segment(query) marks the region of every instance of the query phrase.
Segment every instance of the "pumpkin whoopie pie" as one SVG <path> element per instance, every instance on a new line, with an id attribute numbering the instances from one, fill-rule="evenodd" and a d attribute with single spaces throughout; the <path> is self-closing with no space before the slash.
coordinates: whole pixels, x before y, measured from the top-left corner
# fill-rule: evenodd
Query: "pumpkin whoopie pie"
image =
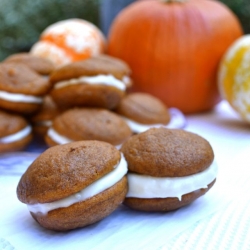
<path id="1" fill-rule="evenodd" d="M 129 188 L 124 204 L 131 208 L 144 211 L 156 211 L 160 212 L 174 210 L 184 206 L 192 202 L 199 197 L 204 194 L 212 187 L 215 182 L 217 173 L 217 166 L 214 160 L 214 153 L 208 141 L 196 134 L 182 130 L 162 128 L 153 128 L 141 133 L 130 137 L 123 145 L 121 149 L 127 161 L 129 171 L 127 176 Z"/>
<path id="2" fill-rule="evenodd" d="M 17 151 L 25 148 L 31 141 L 33 136 L 32 135 L 32 129 L 31 125 L 29 125 L 25 118 L 19 115 L 11 114 L 0 110 L 0 153 L 6 152 Z"/>
<path id="3" fill-rule="evenodd" d="M 50 80 L 54 87 L 51 92 L 51 96 L 60 107 L 65 108 L 71 108 L 77 106 L 82 106 L 97 107 L 109 109 L 113 109 L 117 106 L 121 99 L 125 94 L 127 87 L 130 85 L 131 81 L 129 77 L 130 71 L 129 67 L 121 60 L 105 55 L 98 55 L 85 60 L 71 63 L 54 70 L 50 76 Z"/>
<path id="4" fill-rule="evenodd" d="M 53 146 L 58 144 L 62 144 L 74 141 L 85 140 L 98 140 L 107 142 L 119 148 L 123 142 L 127 140 L 132 134 L 132 132 L 129 127 L 123 119 L 119 116 L 113 112 L 105 109 L 89 108 L 73 108 L 75 109 L 70 109 L 57 116 L 53 121 L 52 125 L 49 129 L 46 136 L 45 140 L 49 146 Z"/>
<path id="5" fill-rule="evenodd" d="M 50 91 L 51 86 L 48 80 L 24 64 L 18 63 L 0 63 L 0 108 L 13 112 L 16 112 L 22 114 L 30 114 L 35 112 L 39 110 L 42 105 L 43 101 L 43 97 Z"/>
<path id="6" fill-rule="evenodd" d="M 140 133 L 145 131 L 149 129 L 149 128 L 163 126 L 167 125 L 170 121 L 170 114 L 167 107 L 163 102 L 156 97 L 146 93 L 136 92 L 135 93 L 131 93 L 124 96 L 119 104 L 115 110 L 119 114 L 123 117 L 133 132 L 134 133 Z"/>
<path id="7" fill-rule="evenodd" d="M 49 60 L 47 59 L 32 55 L 33 54 L 27 53 L 17 53 L 11 55 L 4 60 L 4 63 L 12 62 L 25 64 L 26 65 L 39 74 L 46 76 L 50 74 L 55 68 L 54 64 Z"/>
<path id="8" fill-rule="evenodd" d="M 21 178 L 17 187 L 17 195 L 19 200 L 27 205 L 32 217 L 42 226 L 46 228 L 59 231 L 63 231 L 85 226 L 97 222 L 110 214 L 121 204 L 125 197 L 127 190 L 127 180 L 126 176 L 127 168 L 127 164 L 124 158 L 121 154 L 115 147 L 108 143 L 97 141 L 83 141 L 79 142 L 74 142 L 49 148 L 40 155 L 28 168 Z"/>

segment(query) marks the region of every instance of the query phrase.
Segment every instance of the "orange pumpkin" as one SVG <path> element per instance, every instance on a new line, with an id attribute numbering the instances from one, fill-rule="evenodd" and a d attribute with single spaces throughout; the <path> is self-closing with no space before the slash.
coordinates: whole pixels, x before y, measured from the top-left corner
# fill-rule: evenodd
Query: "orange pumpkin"
<path id="1" fill-rule="evenodd" d="M 164 101 L 167 106 L 179 108 L 185 113 L 191 113 L 203 111 L 210 109 L 221 100 L 217 87 L 216 76 L 220 59 L 229 46 L 239 37 L 243 34 L 241 26 L 236 16 L 223 4 L 217 1 L 205 0 L 192 0 L 180 1 L 174 0 L 170 1 L 148 0 L 146 1 L 137 1 L 127 7 L 117 15 L 111 26 L 108 37 L 108 53 L 113 56 L 120 58 L 128 63 L 132 70 L 132 76 L 134 83 L 134 91 L 147 92 L 152 94 Z"/>
<path id="2" fill-rule="evenodd" d="M 57 22 L 47 27 L 42 33 L 38 42 L 33 45 L 30 52 L 31 54 L 48 59 L 55 63 L 55 65 L 60 66 L 68 63 L 85 59 L 98 54 L 103 53 L 106 45 L 106 40 L 104 36 L 97 26 L 85 20 L 81 19 L 74 18 Z"/>

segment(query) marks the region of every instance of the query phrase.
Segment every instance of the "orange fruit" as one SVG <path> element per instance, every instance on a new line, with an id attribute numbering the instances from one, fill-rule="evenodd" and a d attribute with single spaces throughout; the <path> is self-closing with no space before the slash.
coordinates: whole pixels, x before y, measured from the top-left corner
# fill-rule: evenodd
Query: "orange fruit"
<path id="1" fill-rule="evenodd" d="M 68 19 L 61 21 L 57 22 L 47 27 L 42 33 L 38 42 L 33 45 L 30 51 L 31 54 L 41 57 L 46 58 L 50 60 L 59 66 L 72 62 L 82 60 L 98 54 L 103 53 L 105 49 L 106 41 L 104 36 L 102 32 L 93 24 L 85 20 L 79 19 Z"/>
<path id="2" fill-rule="evenodd" d="M 229 48 L 226 52 L 221 61 L 218 73 L 218 80 L 219 90 L 221 95 L 231 106 L 245 121 L 250 122 L 250 35 L 244 35 L 235 41 Z"/>

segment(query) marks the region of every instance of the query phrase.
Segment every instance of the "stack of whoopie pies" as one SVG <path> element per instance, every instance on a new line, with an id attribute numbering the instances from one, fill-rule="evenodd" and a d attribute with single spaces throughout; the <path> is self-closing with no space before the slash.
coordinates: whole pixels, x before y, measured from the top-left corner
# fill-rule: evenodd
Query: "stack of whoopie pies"
<path id="1" fill-rule="evenodd" d="M 0 153 L 21 150 L 25 148 L 32 141 L 33 135 L 32 126 L 28 118 L 34 114 L 38 113 L 44 102 L 44 98 L 50 91 L 52 86 L 47 76 L 54 70 L 53 64 L 48 60 L 32 56 L 27 53 L 21 53 L 9 57 L 4 61 L 0 63 L 0 112 L 1 116 L 0 123 Z"/>
<path id="2" fill-rule="evenodd" d="M 208 191 L 213 185 L 216 179 L 217 169 L 212 148 L 208 141 L 196 134 L 182 130 L 165 128 L 172 119 L 169 110 L 157 97 L 144 93 L 129 93 L 129 89 L 132 84 L 130 67 L 121 60 L 105 55 L 101 55 L 55 68 L 50 62 L 26 53 L 12 55 L 0 64 L 0 153 L 24 149 L 31 141 L 34 134 L 39 135 L 48 147 L 28 168 L 21 178 L 17 188 L 17 195 L 20 201 L 26 204 L 33 218 L 45 228 L 61 231 L 87 226 L 107 217 L 122 203 L 132 209 L 149 212 L 164 212 L 177 209 L 190 203 Z"/>
<path id="3" fill-rule="evenodd" d="M 157 127 L 168 124 L 171 118 L 168 109 L 160 100 L 153 96 L 145 93 L 135 93 L 129 94 L 128 89 L 132 86 L 131 71 L 128 65 L 119 59 L 105 55 L 94 56 L 85 60 L 71 63 L 57 68 L 48 60 L 36 57 L 28 53 L 20 53 L 9 56 L 0 65 L 0 109 L 11 114 L 22 116 L 32 128 L 30 136 L 38 135 L 48 147 L 75 141 L 86 140 L 99 140 L 108 142 L 119 148 L 130 136 L 144 131 L 152 127 Z M 5 147 L 10 151 L 21 150 L 27 146 L 28 141 L 21 147 Z M 9 135 L 10 131 L 1 133 L 0 138 Z M 3 138 L 0 143 L 8 142 Z M 19 141 L 19 137 L 14 138 Z M 24 141 L 22 136 L 20 140 Z"/>
<path id="4" fill-rule="evenodd" d="M 70 142 L 50 147 L 34 161 L 20 179 L 17 189 L 17 196 L 21 202 L 26 203 L 33 218 L 45 228 L 61 231 L 68 230 L 89 225 L 98 221 L 109 215 L 122 203 L 133 209 L 149 212 L 164 212 L 174 210 L 189 204 L 209 190 L 215 182 L 217 173 L 217 166 L 214 160 L 214 154 L 209 142 L 196 134 L 182 130 L 162 128 L 152 128 L 144 132 L 131 136 L 122 146 L 120 151 L 114 146 L 109 143 L 98 140 L 86 140 Z"/>

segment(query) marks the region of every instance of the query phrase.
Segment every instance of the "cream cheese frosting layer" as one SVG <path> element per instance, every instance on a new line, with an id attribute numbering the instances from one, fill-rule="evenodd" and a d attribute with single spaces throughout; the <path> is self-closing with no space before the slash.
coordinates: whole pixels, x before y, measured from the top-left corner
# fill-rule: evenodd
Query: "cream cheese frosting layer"
<path id="1" fill-rule="evenodd" d="M 43 98 L 30 95 L 21 94 L 17 94 L 11 93 L 4 91 L 0 91 L 0 99 L 2 99 L 7 101 L 16 102 L 33 103 L 37 103 L 39 104 L 43 102 Z"/>
<path id="2" fill-rule="evenodd" d="M 126 90 L 127 78 L 124 78 L 126 82 L 124 82 L 116 78 L 112 75 L 97 75 L 95 76 L 86 76 L 72 79 L 65 81 L 61 81 L 55 84 L 55 89 L 63 88 L 71 85 L 82 84 L 99 85 L 103 85 L 112 86 L 124 91 Z"/>
<path id="3" fill-rule="evenodd" d="M 185 127 L 186 123 L 186 121 L 185 117 L 180 110 L 179 110 L 175 108 L 170 108 L 168 109 L 171 117 L 170 121 L 166 124 L 162 124 L 158 123 L 154 124 L 145 124 L 139 123 L 126 117 L 122 116 L 121 117 L 125 120 L 127 124 L 134 133 L 141 133 L 151 128 L 158 128 L 162 127 L 169 128 L 181 128 Z"/>
<path id="4" fill-rule="evenodd" d="M 11 143 L 17 141 L 18 141 L 24 138 L 30 134 L 32 130 L 31 126 L 27 125 L 29 126 L 27 126 L 23 129 L 19 131 L 16 133 L 0 138 L 0 143 Z"/>
<path id="5" fill-rule="evenodd" d="M 47 133 L 48 137 L 49 137 L 55 142 L 58 144 L 65 144 L 71 142 L 73 142 L 73 140 L 71 140 L 71 139 L 60 134 L 55 130 L 51 127 L 50 127 Z M 120 149 L 122 145 L 123 144 L 118 144 L 120 145 L 113 145 L 118 149 Z"/>
<path id="6" fill-rule="evenodd" d="M 134 121 L 125 117 L 122 117 L 126 122 L 130 128 L 134 133 L 140 133 L 144 132 L 149 129 L 152 128 L 157 128 L 162 127 L 167 125 L 161 124 L 142 124 Z"/>
<path id="7" fill-rule="evenodd" d="M 80 191 L 63 199 L 49 203 L 39 203 L 31 205 L 27 205 L 29 210 L 30 211 L 34 213 L 40 213 L 47 214 L 49 211 L 64 207 L 67 207 L 79 202 L 81 202 L 98 194 L 111 187 L 117 183 L 124 177 L 128 170 L 127 165 L 127 163 L 123 155 L 121 153 L 121 158 L 120 162 L 116 165 L 114 166 L 114 170 L 110 172 Z"/>
<path id="8" fill-rule="evenodd" d="M 132 81 L 130 77 L 128 76 L 124 76 L 122 80 L 124 84 L 128 87 L 128 86 L 132 85 Z"/>
<path id="9" fill-rule="evenodd" d="M 48 130 L 47 134 L 48 136 L 49 137 L 55 142 L 58 144 L 65 144 L 71 142 L 73 142 L 73 140 L 69 139 L 69 138 L 62 135 L 61 135 L 55 131 L 51 126 Z"/>
<path id="10" fill-rule="evenodd" d="M 206 187 L 216 178 L 218 170 L 218 166 L 214 160 L 213 162 L 208 168 L 201 172 L 192 175 L 180 177 L 154 177 L 143 175 L 136 174 L 132 173 L 128 173 L 127 178 L 128 176 L 128 184 L 129 188 L 126 197 L 143 198 L 164 198 L 177 197 L 180 201 L 182 196 L 183 195 Z"/>

